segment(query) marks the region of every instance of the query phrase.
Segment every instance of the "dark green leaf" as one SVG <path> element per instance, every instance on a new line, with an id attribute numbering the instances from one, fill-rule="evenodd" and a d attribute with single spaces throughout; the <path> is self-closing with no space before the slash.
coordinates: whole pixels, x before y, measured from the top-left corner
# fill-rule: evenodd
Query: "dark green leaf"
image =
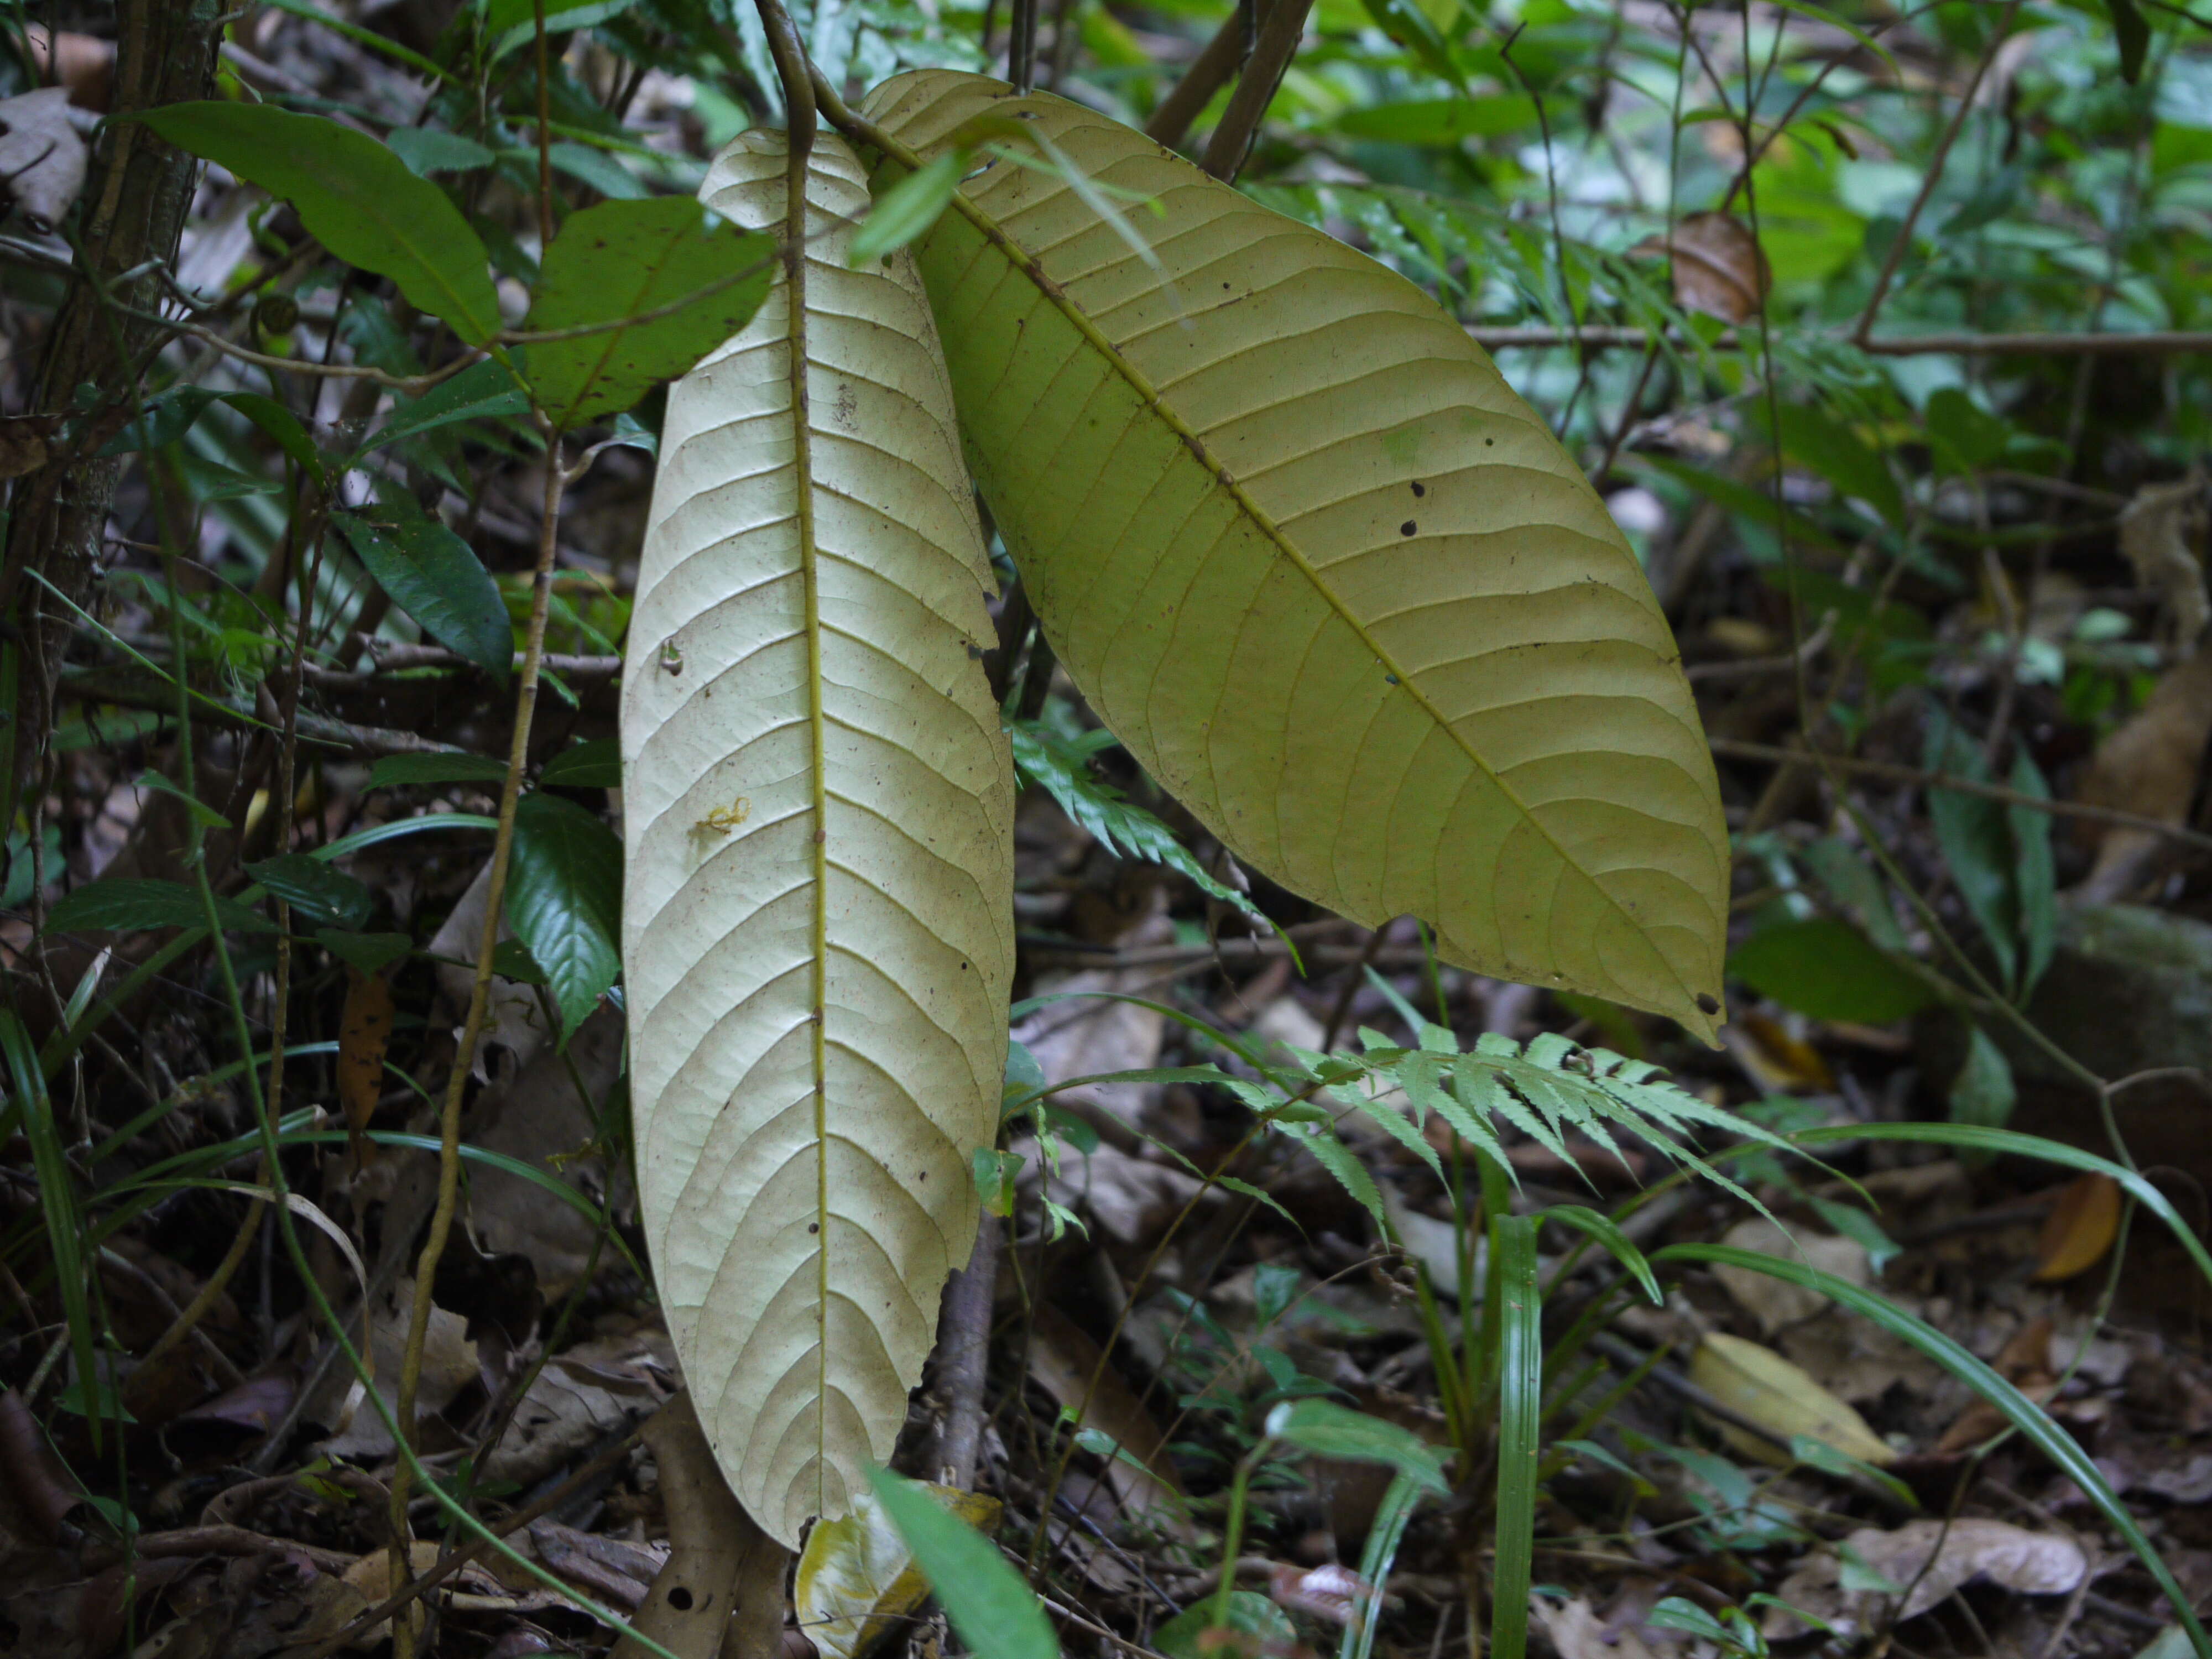
<path id="1" fill-rule="evenodd" d="M 83 1261 L 82 1222 L 76 1172 L 69 1161 L 38 1056 L 28 1035 L 13 1012 L 0 1008 L 0 1060 L 4 1060 L 16 1124 L 31 1145 L 37 1195 L 44 1222 L 45 1246 L 78 1373 L 85 1376 L 97 1376 L 96 1336 L 86 1287 L 91 1282 Z M 94 1448 L 101 1444 L 100 1420 L 97 1416 L 88 1419 Z"/>
<path id="2" fill-rule="evenodd" d="M 1929 434 L 1948 453 L 1955 470 L 1966 471 L 1994 463 L 2002 456 L 2010 440 L 2010 428 L 2002 420 L 1983 410 L 1969 394 L 1956 386 L 1944 386 L 1931 394 L 1924 410 Z"/>
<path id="3" fill-rule="evenodd" d="M 1888 523 L 1901 526 L 1905 520 L 1905 505 L 1899 488 L 1881 456 L 1852 429 L 1814 406 L 1784 404 L 1779 411 L 1780 448 L 1791 460 L 1820 475 L 1843 496 L 1864 501 Z"/>
<path id="4" fill-rule="evenodd" d="M 159 772 L 149 771 L 138 779 L 138 787 L 160 792 L 181 803 L 183 809 L 204 828 L 218 830 L 228 828 L 228 821 L 218 810 L 202 802 Z"/>
<path id="5" fill-rule="evenodd" d="M 1441 1472 L 1442 1456 L 1437 1449 L 1399 1425 L 1356 1412 L 1328 1401 L 1309 1398 L 1277 1404 L 1267 1419 L 1267 1434 L 1321 1456 L 1385 1465 L 1410 1475 L 1430 1491 L 1441 1494 L 1447 1491 Z"/>
<path id="6" fill-rule="evenodd" d="M 550 146 L 549 159 L 555 169 L 614 200 L 644 199 L 652 195 L 647 186 L 603 149 L 565 140 Z"/>
<path id="7" fill-rule="evenodd" d="M 276 443 L 289 458 L 311 477 L 320 478 L 324 472 L 322 459 L 307 430 L 288 408 L 267 396 L 248 392 L 226 393 L 222 400 L 242 414 Z"/>
<path id="8" fill-rule="evenodd" d="M 2057 926 L 2056 883 L 2051 814 L 2026 805 L 2007 807 L 2008 825 L 2014 851 L 2014 884 L 2017 899 L 2021 958 L 2018 994 L 2023 1000 L 2032 994 L 2049 964 L 2056 946 Z M 2024 748 L 2016 756 L 2010 783 L 2015 792 L 2034 799 L 2049 799 L 2048 786 L 2035 762 Z"/>
<path id="9" fill-rule="evenodd" d="M 939 1504 L 926 1490 L 881 1469 L 869 1471 L 872 1487 L 964 1644 L 982 1659 L 1058 1659 L 1058 1644 L 1038 1599 L 993 1543 Z"/>
<path id="10" fill-rule="evenodd" d="M 434 173 L 469 171 L 491 165 L 495 159 L 495 152 L 481 143 L 451 132 L 431 129 L 403 127 L 392 130 L 386 136 L 386 144 L 411 172 L 426 179 Z"/>
<path id="11" fill-rule="evenodd" d="M 1537 1219 L 1556 1221 L 1581 1231 L 1607 1250 L 1632 1275 L 1655 1306 L 1663 1304 L 1663 1296 L 1643 1253 L 1611 1218 L 1584 1206 L 1559 1203 L 1538 1213 Z"/>
<path id="12" fill-rule="evenodd" d="M 324 927 L 314 933 L 315 941 L 339 959 L 367 974 L 374 974 L 411 952 L 412 940 L 404 933 L 364 933 Z"/>
<path id="13" fill-rule="evenodd" d="M 1932 787 L 1928 792 L 1929 813 L 1942 852 L 1960 896 L 1983 933 L 2008 986 L 2016 981 L 2021 910 L 2014 872 L 2017 863 L 2008 811 L 2002 803 L 1978 795 Z M 1980 747 L 1939 711 L 1929 717 L 1923 763 L 1929 771 L 1986 782 L 1988 770 Z"/>
<path id="14" fill-rule="evenodd" d="M 204 925 L 204 914 L 198 891 L 179 882 L 151 878 L 106 878 L 82 885 L 61 899 L 47 912 L 48 933 L 83 931 L 138 931 L 172 927 L 197 928 Z M 226 929 L 248 933 L 276 933 L 274 923 L 231 900 L 217 896 L 216 909 Z"/>
<path id="15" fill-rule="evenodd" d="M 526 415 L 528 411 L 528 397 L 505 366 L 489 357 L 416 398 L 401 402 L 380 429 L 365 444 L 364 452 L 456 422 Z"/>
<path id="16" fill-rule="evenodd" d="M 495 948 L 493 967 L 495 975 L 531 987 L 544 987 L 549 983 L 548 977 L 520 939 L 503 939 Z"/>
<path id="17" fill-rule="evenodd" d="M 623 853 L 619 841 L 598 817 L 573 803 L 553 795 L 531 794 L 519 803 L 506 901 L 507 921 L 546 975 L 567 1032 L 587 1017 L 620 972 L 619 933 Z"/>
<path id="18" fill-rule="evenodd" d="M 1948 1089 L 1948 1100 L 1950 1117 L 1954 1122 L 2001 1129 L 2010 1118 L 2017 1100 L 2017 1090 L 2008 1060 L 1978 1023 L 1967 1018 L 1968 1046 L 1966 1055 Z"/>
<path id="19" fill-rule="evenodd" d="M 363 882 L 307 854 L 288 853 L 247 866 L 248 873 L 270 892 L 304 913 L 308 920 L 351 932 L 361 927 L 374 908 L 374 896 Z"/>
<path id="20" fill-rule="evenodd" d="M 769 289 L 773 239 L 742 233 L 688 198 L 665 198 L 646 201 L 610 201 L 571 216 L 548 251 L 529 322 L 532 331 L 555 331 L 600 324 L 616 325 L 576 338 L 537 343 L 529 349 L 528 375 L 538 398 L 559 429 L 565 430 L 626 410 L 656 384 L 688 371 L 704 354 L 737 333 L 751 317 Z M 627 322 L 695 296 L 672 313 L 648 321 Z"/>
<path id="21" fill-rule="evenodd" d="M 439 521 L 427 517 L 377 522 L 349 512 L 332 515 L 347 541 L 386 593 L 434 639 L 503 684 L 508 676 L 514 649 L 512 626 L 494 581 L 465 541 Z"/>
<path id="22" fill-rule="evenodd" d="M 1541 1310 L 1536 1247 L 1537 1223 L 1532 1217 L 1500 1215 L 1492 1225 L 1491 1247 L 1497 1254 L 1498 1418 L 1495 1562 L 1491 1653 L 1493 1659 L 1520 1659 L 1525 1655 L 1539 1462 L 1543 1370 Z"/>
<path id="23" fill-rule="evenodd" d="M 1934 989 L 1844 921 L 1821 918 L 1765 927 L 1729 956 L 1729 975 L 1790 1008 L 1819 1018 L 1878 1025 L 1908 1017 L 1935 1000 Z"/>
<path id="24" fill-rule="evenodd" d="M 540 775 L 540 783 L 568 787 L 619 787 L 622 782 L 618 744 L 613 737 L 580 742 L 547 762 Z"/>
<path id="25" fill-rule="evenodd" d="M 402 754 L 380 757 L 373 766 L 369 787 L 373 789 L 398 787 L 465 782 L 502 782 L 507 775 L 507 764 L 489 757 L 455 752 Z"/>
<path id="26" fill-rule="evenodd" d="M 848 264 L 854 270 L 907 245 L 932 228 L 951 200 L 960 179 L 971 164 L 971 153 L 957 147 L 938 156 L 882 191 L 868 216 L 854 234 L 848 249 Z"/>
<path id="27" fill-rule="evenodd" d="M 444 319 L 468 344 L 483 344 L 500 331 L 501 320 L 484 247 L 443 191 L 415 173 L 386 145 L 333 119 L 289 112 L 267 104 L 210 100 L 169 105 L 134 117 L 173 143 L 293 204 L 305 228 L 337 257 L 362 270 L 390 277 L 415 306 Z"/>

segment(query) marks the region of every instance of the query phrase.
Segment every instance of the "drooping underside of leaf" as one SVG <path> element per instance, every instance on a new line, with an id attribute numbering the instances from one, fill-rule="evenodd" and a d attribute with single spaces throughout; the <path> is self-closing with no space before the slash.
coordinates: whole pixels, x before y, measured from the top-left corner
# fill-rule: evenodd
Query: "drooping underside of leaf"
<path id="1" fill-rule="evenodd" d="M 869 200 L 858 160 L 826 132 L 812 154 L 803 313 L 809 416 L 802 428 L 790 397 L 793 313 L 783 274 L 752 323 L 671 391 L 631 629 L 622 715 L 627 868 L 623 920 L 636 1156 L 643 1219 L 671 1328 L 707 1434 L 738 1497 L 763 1528 L 793 1547 L 808 1517 L 844 1513 L 870 1461 L 887 1461 L 931 1341 L 944 1278 L 968 1259 L 978 1209 L 968 1162 L 995 1133 L 1012 958 L 1010 755 L 977 658 L 992 639 L 983 599 L 989 576 L 935 331 L 921 283 L 906 254 L 849 271 L 845 247 Z M 786 215 L 783 138 L 755 131 L 716 159 L 701 196 L 744 228 L 780 228 Z"/>
<path id="2" fill-rule="evenodd" d="M 977 173 L 916 251 L 944 337 L 970 462 L 1061 661 L 1129 750 L 1244 859 L 1286 886 L 1370 925 L 1410 911 L 1434 923 L 1445 956 L 1485 973 L 1600 995 L 1666 1013 L 1710 1038 L 1720 986 L 1729 853 L 1713 770 L 1668 625 L 1625 540 L 1571 459 L 1457 325 L 1408 281 L 1320 232 L 1264 209 L 1134 131 L 1066 100 L 946 70 L 884 82 L 865 111 L 915 162 L 974 137 L 974 117 L 1018 118 L 1097 185 L 1156 201 L 1164 216 L 1127 210 L 1165 280 L 1049 161 L 1025 151 Z"/>

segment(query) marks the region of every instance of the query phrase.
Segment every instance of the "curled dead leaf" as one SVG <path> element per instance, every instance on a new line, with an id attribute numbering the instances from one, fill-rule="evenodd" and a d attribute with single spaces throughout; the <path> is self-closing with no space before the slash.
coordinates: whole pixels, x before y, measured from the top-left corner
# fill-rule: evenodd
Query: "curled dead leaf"
<path id="1" fill-rule="evenodd" d="M 1771 281 L 1771 267 L 1752 230 L 1743 221 L 1727 212 L 1706 211 L 1686 215 L 1674 225 L 1671 240 L 1663 234 L 1646 238 L 1629 251 L 1633 257 L 1662 257 L 1670 252 L 1674 296 L 1684 307 L 1734 323 L 1745 322 L 1761 310 Z"/>
<path id="2" fill-rule="evenodd" d="M 2179 652 L 2191 652 L 2212 619 L 2212 598 L 2208 598 L 2204 563 L 2192 542 L 2202 542 L 2208 523 L 2205 474 L 2194 468 L 2181 479 L 2142 486 L 2119 514 L 2118 524 L 2119 547 L 2134 568 L 2140 586 L 2158 593 Z"/>
<path id="3" fill-rule="evenodd" d="M 1750 1218 L 1733 1226 L 1723 1238 L 1723 1244 L 1782 1259 L 1801 1260 L 1820 1271 L 1861 1287 L 1868 1284 L 1870 1273 L 1866 1250 L 1854 1241 L 1838 1236 L 1820 1235 L 1800 1229 L 1793 1233 L 1763 1218 Z M 1816 1316 L 1831 1304 L 1825 1296 L 1767 1274 L 1740 1267 L 1719 1266 L 1713 1270 L 1732 1297 L 1759 1321 L 1763 1333 L 1769 1335 Z"/>
<path id="4" fill-rule="evenodd" d="M 2117 1237 L 2121 1209 L 2121 1194 L 2118 1183 L 2110 1176 L 2092 1171 L 2079 1177 L 2063 1188 L 2040 1232 L 2034 1280 L 2045 1283 L 2057 1282 L 2078 1275 L 2102 1260 Z"/>
<path id="5" fill-rule="evenodd" d="M 0 100 L 0 174 L 16 208 L 42 230 L 59 223 L 76 200 L 84 181 L 88 151 L 68 114 L 70 98 L 68 88 L 52 86 Z"/>
<path id="6" fill-rule="evenodd" d="M 2212 652 L 2202 651 L 2167 671 L 2143 707 L 2100 742 L 2078 793 L 2081 801 L 2179 824 L 2187 820 L 2208 739 L 2212 741 Z M 2118 897 L 2134 884 L 2147 859 L 2165 843 L 2154 831 L 2115 827 L 2103 833 L 2094 868 L 2079 890 L 2083 899 L 2101 902 Z"/>
<path id="7" fill-rule="evenodd" d="M 2063 1595 L 2075 1589 L 2088 1568 L 2082 1549 L 2068 1536 L 2037 1532 L 1990 1519 L 1965 1518 L 1947 1522 L 1938 1519 L 1917 1520 L 1889 1532 L 1869 1528 L 1851 1534 L 1844 1546 L 1892 1584 L 1912 1586 L 1898 1616 L 1907 1620 L 1936 1607 L 1960 1586 L 1974 1579 L 1986 1579 L 2021 1595 Z"/>
<path id="8" fill-rule="evenodd" d="M 894 1633 L 904 1634 L 907 1619 L 928 1595 L 928 1586 L 902 1536 L 871 1492 L 862 1495 L 845 1516 L 816 1523 L 800 1557 L 793 1581 L 793 1599 L 799 1627 L 811 1639 L 822 1659 L 864 1659 Z M 926 1489 L 946 1509 L 989 1537 L 995 1531 L 1002 1506 L 996 1498 L 933 1484 Z"/>
<path id="9" fill-rule="evenodd" d="M 1880 1467 L 1896 1462 L 1898 1452 L 1880 1438 L 1853 1407 L 1818 1384 L 1807 1372 L 1772 1351 L 1745 1340 L 1717 1333 L 1705 1337 L 1692 1360 L 1690 1378 L 1730 1410 L 1769 1431 L 1784 1445 L 1796 1435 L 1808 1436 L 1861 1462 Z M 1715 1425 L 1724 1441 L 1742 1455 L 1772 1463 L 1785 1461 L 1777 1446 L 1722 1420 Z"/>
<path id="10" fill-rule="evenodd" d="M 357 1167 L 370 1161 L 374 1146 L 364 1138 L 380 1098 L 384 1062 L 396 1012 L 391 991 L 382 976 L 349 967 L 349 985 L 343 1011 L 337 1069 L 337 1088 L 347 1125 L 353 1157 Z"/>

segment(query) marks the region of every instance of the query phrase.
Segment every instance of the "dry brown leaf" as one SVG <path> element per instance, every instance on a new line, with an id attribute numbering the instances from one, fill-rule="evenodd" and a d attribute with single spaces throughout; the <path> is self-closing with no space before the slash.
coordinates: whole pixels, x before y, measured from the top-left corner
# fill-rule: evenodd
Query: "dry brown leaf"
<path id="1" fill-rule="evenodd" d="M 365 1138 L 380 1098 L 385 1060 L 396 1009 L 389 986 L 380 974 L 368 974 L 349 966 L 349 988 L 342 1013 L 337 1067 L 337 1091 L 348 1128 L 349 1145 L 357 1168 L 371 1160 L 374 1146 Z"/>
<path id="2" fill-rule="evenodd" d="M 2082 802 L 2179 824 L 2187 819 L 2208 740 L 2212 740 L 2212 651 L 2202 651 L 2166 672 L 2142 708 L 2102 740 L 2077 794 Z M 2132 883 L 2146 860 L 2164 841 L 2152 831 L 2116 828 L 2104 831 L 2094 868 L 2079 890 L 2083 899 L 2098 903 L 2119 896 Z"/>
<path id="3" fill-rule="evenodd" d="M 1751 1218 L 1737 1224 L 1723 1237 L 1723 1244 L 1780 1259 L 1801 1261 L 1862 1288 L 1870 1281 L 1869 1264 L 1864 1248 L 1850 1239 L 1800 1230 L 1792 1232 L 1764 1218 Z M 1757 1320 L 1767 1336 L 1815 1316 L 1830 1306 L 1829 1299 L 1817 1292 L 1750 1269 L 1720 1265 L 1713 1270 L 1732 1297 Z"/>
<path id="4" fill-rule="evenodd" d="M 84 179 L 88 151 L 69 117 L 70 91 L 52 86 L 0 100 L 0 176 L 17 209 L 42 228 L 58 224 L 77 197 Z"/>
<path id="5" fill-rule="evenodd" d="M 1683 307 L 1741 324 L 1760 311 L 1771 281 L 1771 268 L 1749 226 L 1733 215 L 1715 210 L 1689 214 L 1676 222 L 1672 237 L 1672 278 L 1674 298 Z M 1653 235 L 1630 250 L 1632 256 L 1656 257 L 1668 253 L 1670 243 L 1665 235 Z"/>
<path id="6" fill-rule="evenodd" d="M 82 33 L 64 31 L 52 34 L 43 25 L 33 24 L 24 32 L 34 61 L 40 68 L 42 77 L 57 82 L 69 92 L 70 102 L 78 108 L 105 113 L 110 106 L 116 50 L 116 42 Z"/>
<path id="7" fill-rule="evenodd" d="M 2105 1257 L 2118 1235 L 2122 1197 L 2118 1183 L 2108 1176 L 2090 1171 L 2066 1185 L 2045 1223 L 2039 1242 L 2035 1281 L 2046 1283 L 2061 1281 L 2083 1273 Z"/>
<path id="8" fill-rule="evenodd" d="M 1588 1601 L 1578 1597 L 1557 1604 L 1547 1596 L 1532 1596 L 1530 1607 L 1561 1659 L 1653 1659 L 1652 1652 L 1633 1628 L 1626 1628 L 1609 1640 L 1605 1624 Z"/>
<path id="9" fill-rule="evenodd" d="M 2062 1595 L 2076 1589 L 2087 1569 L 2087 1558 L 2074 1540 L 2058 1534 L 2033 1532 L 2006 1522 L 1966 1517 L 1947 1522 L 1937 1519 L 1916 1520 L 1890 1532 L 1869 1528 L 1851 1534 L 1844 1545 L 1893 1584 L 1913 1586 L 1899 1616 L 1907 1620 L 1931 1609 L 1969 1581 L 1983 1577 L 2021 1595 Z M 1941 1553 L 1929 1564 L 1941 1538 Z"/>
<path id="10" fill-rule="evenodd" d="M 675 1364 L 672 1347 L 664 1333 L 647 1328 L 625 1336 L 595 1339 L 554 1356 L 541 1370 L 483 1468 L 486 1480 L 532 1486 L 574 1455 L 658 1409 L 672 1391 Z"/>
<path id="11" fill-rule="evenodd" d="M 336 1432 L 318 1449 L 331 1457 L 363 1461 L 391 1455 L 395 1447 L 381 1414 L 365 1404 L 361 1384 L 349 1372 L 335 1371 L 304 1413 L 308 1420 L 336 1425 Z M 480 1376 L 477 1346 L 466 1338 L 466 1321 L 447 1309 L 433 1306 L 427 1330 L 416 1404 L 424 1419 L 436 1414 Z M 414 1294 L 412 1277 L 401 1277 L 376 1306 L 371 1322 L 369 1349 L 377 1389 L 388 1404 L 393 1401 L 404 1359 Z"/>
<path id="12" fill-rule="evenodd" d="M 1738 1414 L 1771 1431 L 1785 1445 L 1793 1436 L 1806 1435 L 1860 1461 L 1880 1467 L 1896 1462 L 1899 1454 L 1875 1434 L 1853 1407 L 1818 1384 L 1808 1374 L 1771 1349 L 1717 1332 L 1705 1338 L 1692 1358 L 1690 1379 Z M 1715 1424 L 1723 1439 L 1742 1455 L 1770 1462 L 1786 1461 L 1778 1447 L 1723 1420 Z"/>
<path id="13" fill-rule="evenodd" d="M 2118 517 L 2119 546 L 2134 568 L 2140 586 L 2158 592 L 2179 653 L 2192 652 L 2212 616 L 2212 599 L 2208 599 L 2203 562 L 2190 544 L 2203 538 L 2207 524 L 2204 473 L 2194 469 L 2179 480 L 2142 486 Z"/>
<path id="14" fill-rule="evenodd" d="M 1120 1456 L 1106 1460 L 1106 1476 L 1116 1497 L 1128 1509 L 1152 1512 L 1155 1519 L 1183 1530 L 1179 1478 L 1166 1455 L 1165 1435 L 1110 1363 L 1101 1369 L 1099 1347 L 1088 1335 L 1057 1310 L 1040 1304 L 1028 1353 L 1030 1374 L 1064 1409 L 1081 1412 L 1084 1424 L 1104 1432 L 1144 1466 L 1139 1468 Z"/>
<path id="15" fill-rule="evenodd" d="M 58 429 L 61 417 L 49 414 L 0 417 L 0 481 L 24 476 L 45 465 L 49 457 L 49 441 Z"/>

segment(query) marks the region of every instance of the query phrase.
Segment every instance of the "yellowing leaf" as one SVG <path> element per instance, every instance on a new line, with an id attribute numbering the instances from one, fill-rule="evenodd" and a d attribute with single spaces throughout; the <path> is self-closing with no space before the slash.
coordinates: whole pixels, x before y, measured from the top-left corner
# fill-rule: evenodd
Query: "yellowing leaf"
<path id="1" fill-rule="evenodd" d="M 792 1594 L 799 1626 L 813 1642 L 822 1659 L 864 1659 L 890 1635 L 906 1631 L 906 1616 L 914 1613 L 929 1593 L 929 1586 L 902 1537 L 872 1493 L 862 1491 L 848 1515 L 813 1528 L 797 1565 Z M 996 1530 L 1001 1507 L 997 1499 L 934 1484 L 925 1488 L 942 1506 L 988 1536 Z"/>
<path id="2" fill-rule="evenodd" d="M 2080 1176 L 2063 1188 L 2040 1232 L 2034 1280 L 2046 1283 L 2062 1281 L 2083 1273 L 2103 1259 L 2117 1237 L 2121 1210 L 2121 1194 L 2118 1184 L 2111 1176 L 2092 1171 Z"/>
<path id="3" fill-rule="evenodd" d="M 1407 280 L 1320 232 L 1267 210 L 1131 130 L 1064 100 L 951 71 L 927 71 L 888 81 L 866 102 L 890 143 L 887 179 L 941 153 L 979 113 L 1012 115 L 1076 173 L 1025 149 L 975 173 L 915 250 L 942 331 L 972 465 L 1060 660 L 1129 750 L 1243 859 L 1292 890 L 1372 925 L 1408 910 L 1435 923 L 1444 955 L 1464 966 L 1662 1012 L 1708 1038 L 1717 1013 L 1729 852 L 1713 770 L 1666 621 L 1624 538 L 1570 458 L 1455 323 Z M 1115 226 L 1096 210 L 1124 192 L 1157 203 Z"/>
<path id="4" fill-rule="evenodd" d="M 888 1459 L 932 1340 L 943 1279 L 969 1255 L 978 1209 L 969 1158 L 996 1133 L 1012 956 L 1010 755 L 977 658 L 993 641 L 983 599 L 988 572 L 928 306 L 906 255 L 849 270 L 846 244 L 869 204 L 860 164 L 827 133 L 813 151 L 801 317 L 782 274 L 753 322 L 672 390 L 632 622 L 622 713 L 627 863 L 623 922 L 640 1205 L 668 1322 L 705 1431 L 733 1492 L 763 1528 L 793 1547 L 809 1517 L 842 1516 L 865 1486 L 865 1465 Z M 787 192 L 781 136 L 751 132 L 716 159 L 702 195 L 743 228 L 781 228 Z M 794 418 L 789 364 L 803 319 L 808 418 Z"/>
<path id="5" fill-rule="evenodd" d="M 1821 1387 L 1806 1371 L 1771 1350 L 1745 1340 L 1717 1333 L 1705 1337 L 1695 1352 L 1690 1369 L 1690 1379 L 1733 1411 L 1770 1431 L 1785 1443 L 1795 1435 L 1805 1435 L 1864 1463 L 1883 1468 L 1895 1462 L 1899 1453 L 1875 1435 L 1854 1407 Z M 1722 1438 L 1740 1453 L 1769 1462 L 1783 1461 L 1775 1446 L 1724 1421 L 1715 1422 Z"/>
<path id="6" fill-rule="evenodd" d="M 342 1013 L 337 1068 L 337 1088 L 356 1163 L 368 1162 L 374 1148 L 365 1138 L 380 1097 L 385 1058 L 394 1020 L 395 1006 L 391 990 L 381 975 L 348 967 L 349 987 Z"/>

